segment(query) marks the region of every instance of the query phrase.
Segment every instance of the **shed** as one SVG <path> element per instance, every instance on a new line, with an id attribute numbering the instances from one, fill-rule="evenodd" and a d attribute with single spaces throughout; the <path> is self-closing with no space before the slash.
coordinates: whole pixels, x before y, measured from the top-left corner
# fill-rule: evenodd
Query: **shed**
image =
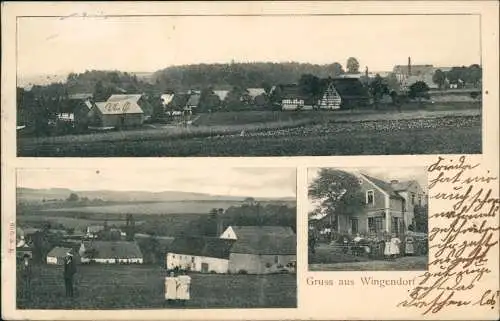
<path id="1" fill-rule="evenodd" d="M 123 100 L 119 101 L 97 102 L 95 106 L 89 114 L 91 119 L 91 125 L 104 128 L 115 127 L 119 128 L 123 127 L 140 126 L 144 120 L 144 113 L 140 106 L 133 100 Z"/>
<path id="2" fill-rule="evenodd" d="M 64 264 L 64 260 L 67 255 L 67 253 L 71 251 L 73 249 L 66 247 L 54 247 L 47 255 L 47 264 L 53 264 L 60 265 Z"/>

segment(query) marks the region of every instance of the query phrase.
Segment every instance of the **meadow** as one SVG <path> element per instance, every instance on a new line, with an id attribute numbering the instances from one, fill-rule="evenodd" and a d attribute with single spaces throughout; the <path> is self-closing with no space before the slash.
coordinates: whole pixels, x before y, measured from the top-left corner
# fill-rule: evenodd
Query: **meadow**
<path id="1" fill-rule="evenodd" d="M 21 309 L 144 309 L 179 308 L 166 304 L 164 297 L 164 279 L 166 275 L 166 271 L 158 266 L 146 265 L 83 265 L 77 266 L 75 298 L 65 298 L 62 266 L 43 265 L 33 266 L 33 274 L 30 293 L 25 293 L 18 276 L 17 307 Z M 191 299 L 184 308 L 293 308 L 297 306 L 296 274 L 244 275 L 191 274 L 192 279 L 191 292 Z"/>
<path id="2" fill-rule="evenodd" d="M 158 202 L 136 203 L 110 205 L 98 206 L 88 206 L 68 208 L 61 208 L 46 210 L 55 213 L 59 212 L 72 213 L 86 213 L 109 214 L 124 214 L 147 215 L 188 213 L 195 214 L 207 214 L 211 208 L 227 208 L 234 205 L 240 205 L 242 201 L 194 201 L 191 200 L 187 201 L 178 201 Z"/>
<path id="3" fill-rule="evenodd" d="M 458 153 L 481 153 L 481 122 L 480 109 L 431 106 L 423 110 L 413 109 L 398 113 L 393 110 L 365 111 L 333 111 L 273 112 L 269 111 L 253 112 L 202 114 L 195 126 L 170 128 L 145 129 L 93 134 L 19 139 L 18 156 L 85 156 L 92 157 L 115 156 L 175 156 L 283 156 L 320 155 L 405 154 Z M 452 134 L 447 134 L 450 128 L 454 130 Z"/>

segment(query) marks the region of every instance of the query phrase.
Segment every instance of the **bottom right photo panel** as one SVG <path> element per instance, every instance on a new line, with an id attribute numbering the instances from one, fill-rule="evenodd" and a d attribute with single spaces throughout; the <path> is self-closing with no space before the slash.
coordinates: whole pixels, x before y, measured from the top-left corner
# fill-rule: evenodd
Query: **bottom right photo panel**
<path id="1" fill-rule="evenodd" d="M 423 167 L 412 167 L 314 168 L 308 168 L 308 271 L 427 271 L 428 261 L 428 201 L 427 168 Z"/>

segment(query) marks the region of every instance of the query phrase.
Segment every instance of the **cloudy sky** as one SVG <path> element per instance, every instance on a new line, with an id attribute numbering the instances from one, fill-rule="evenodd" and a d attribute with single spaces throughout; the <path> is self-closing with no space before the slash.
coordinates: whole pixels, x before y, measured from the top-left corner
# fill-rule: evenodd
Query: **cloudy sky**
<path id="1" fill-rule="evenodd" d="M 373 71 L 390 71 L 395 64 L 406 64 L 409 55 L 415 64 L 432 64 L 437 66 L 468 65 L 480 62 L 480 35 L 479 16 L 456 15 L 366 16 L 223 16 L 132 17 L 69 17 L 64 19 L 44 17 L 18 19 L 18 73 L 20 77 L 83 71 L 90 69 L 133 71 L 153 71 L 173 65 L 196 63 L 270 61 L 276 62 L 291 61 L 316 63 L 320 64 L 338 62 L 345 66 L 348 57 L 353 56 L 359 59 L 362 71 L 366 65 Z"/>
<path id="2" fill-rule="evenodd" d="M 54 170 L 50 169 L 27 169 L 19 170 L 17 174 L 17 187 L 46 189 L 51 188 L 68 188 L 76 191 L 103 190 L 130 191 L 176 191 L 202 193 L 217 195 L 277 198 L 282 197 L 295 197 L 296 191 L 296 168 L 232 168 L 228 169 L 212 168 L 208 169 L 198 168 L 190 168 L 188 169 L 142 169 L 138 171 L 130 170 L 119 170 L 103 169 L 99 170 L 73 169 Z"/>

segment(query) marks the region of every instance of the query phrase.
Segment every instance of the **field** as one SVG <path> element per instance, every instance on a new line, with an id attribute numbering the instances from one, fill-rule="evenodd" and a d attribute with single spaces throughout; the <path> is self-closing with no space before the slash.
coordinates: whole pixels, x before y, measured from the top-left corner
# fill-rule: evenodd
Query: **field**
<path id="1" fill-rule="evenodd" d="M 60 224 L 67 228 L 72 228 L 76 231 L 82 232 L 86 230 L 87 226 L 92 225 L 103 225 L 104 219 L 98 220 L 86 219 L 69 217 L 59 216 L 32 215 L 18 215 L 16 219 L 18 224 L 22 226 L 26 226 L 41 227 L 43 222 L 48 222 L 54 225 Z M 108 219 L 109 226 L 121 226 L 126 224 L 125 220 L 112 220 Z M 139 225 L 143 222 L 139 221 L 135 223 Z"/>
<path id="2" fill-rule="evenodd" d="M 53 209 L 47 210 L 55 213 L 60 212 L 89 213 L 116 214 L 134 214 L 138 215 L 161 214 L 176 214 L 180 213 L 203 214 L 207 214 L 211 208 L 227 208 L 233 205 L 240 205 L 241 201 L 171 201 L 167 202 L 152 202 L 136 204 L 123 204 L 99 206 L 91 206 Z"/>
<path id="3" fill-rule="evenodd" d="M 77 267 L 75 298 L 65 298 L 62 266 L 39 265 L 34 267 L 30 294 L 24 294 L 22 284 L 18 280 L 17 305 L 19 309 L 119 309 L 176 308 L 165 303 L 164 296 L 164 278 L 166 274 L 165 270 L 155 266 L 123 265 L 89 265 Z M 296 300 L 296 274 L 258 275 L 236 275 L 192 274 L 191 299 L 187 304 L 185 308 L 293 308 L 297 306 Z"/>
<path id="4" fill-rule="evenodd" d="M 92 157 L 115 156 L 147 156 L 151 157 L 168 156 L 290 156 L 361 155 L 458 153 L 480 153 L 482 149 L 481 132 L 481 114 L 479 108 L 447 109 L 432 106 L 435 109 L 417 110 L 406 110 L 400 113 L 389 110 L 357 112 L 265 112 L 222 113 L 200 117 L 198 126 L 171 128 L 162 128 L 72 136 L 33 138 L 19 138 L 18 156 L 87 156 Z"/>

